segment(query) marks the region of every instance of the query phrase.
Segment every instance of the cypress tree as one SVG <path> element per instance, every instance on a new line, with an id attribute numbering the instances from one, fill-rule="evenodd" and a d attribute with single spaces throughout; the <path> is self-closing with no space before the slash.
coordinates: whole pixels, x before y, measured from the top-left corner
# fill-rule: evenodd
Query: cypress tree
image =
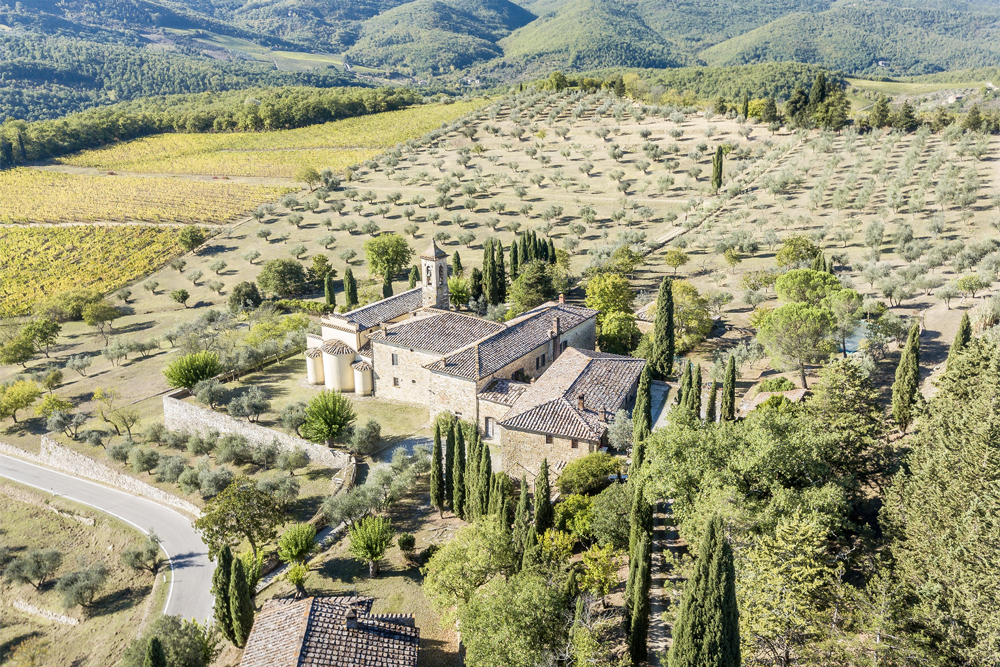
<path id="1" fill-rule="evenodd" d="M 705 421 L 710 424 L 716 422 L 718 384 L 714 379 L 711 383 L 707 405 Z"/>
<path id="2" fill-rule="evenodd" d="M 664 380 L 673 373 L 673 367 L 675 350 L 674 329 L 674 311 L 672 289 L 672 280 L 664 277 L 660 285 L 657 299 L 655 320 L 653 334 L 651 358 L 647 360 L 652 367 L 653 379 Z"/>
<path id="3" fill-rule="evenodd" d="M 498 303 L 502 303 L 506 301 L 507 295 L 507 278 L 505 265 L 504 252 L 502 242 L 496 241 L 496 279 L 497 285 Z"/>
<path id="4" fill-rule="evenodd" d="M 742 99 L 740 110 L 740 115 L 742 115 L 745 119 L 749 119 L 749 95 L 745 93 Z"/>
<path id="5" fill-rule="evenodd" d="M 357 285 L 351 267 L 346 267 L 343 280 L 344 284 L 345 297 L 347 308 L 350 310 L 357 306 L 358 302 Z"/>
<path id="6" fill-rule="evenodd" d="M 690 394 L 689 407 L 696 417 L 700 418 L 701 413 L 702 395 L 702 373 L 700 364 L 696 364 L 690 390 Z"/>
<path id="7" fill-rule="evenodd" d="M 230 582 L 230 607 L 234 637 L 234 644 L 238 647 L 244 647 L 253 625 L 254 613 L 252 594 L 249 588 L 245 570 L 242 561 L 239 557 L 234 557 L 232 563 Z"/>
<path id="8" fill-rule="evenodd" d="M 452 421 L 445 438 L 445 468 L 444 472 L 445 494 L 446 503 L 451 506 L 454 513 L 454 493 L 453 493 L 455 474 L 455 452 L 456 446 L 455 425 L 455 421 Z"/>
<path id="9" fill-rule="evenodd" d="M 457 277 L 461 277 L 464 273 L 464 267 L 463 267 L 459 251 L 457 249 L 453 254 L 451 263 L 452 265 L 452 271 L 453 275 Z"/>
<path id="10" fill-rule="evenodd" d="M 683 364 L 683 370 L 679 384 L 678 397 L 678 405 L 682 407 L 689 408 L 692 379 L 692 365 L 690 361 L 685 361 Z"/>
<path id="11" fill-rule="evenodd" d="M 414 289 L 420 281 L 420 270 L 416 265 L 412 265 L 409 273 L 408 278 L 409 289 Z"/>
<path id="12" fill-rule="evenodd" d="M 814 271 L 823 271 L 822 257 L 822 253 L 818 253 L 814 258 L 812 263 L 810 269 Z"/>
<path id="13" fill-rule="evenodd" d="M 674 627 L 674 640 L 668 661 L 671 667 L 701 667 L 708 664 L 717 667 L 739 667 L 741 661 L 740 650 L 738 612 L 735 588 L 735 575 L 732 550 L 725 535 L 721 519 L 717 515 L 711 520 L 700 545 L 694 575 L 685 583 L 685 590 Z"/>
<path id="14" fill-rule="evenodd" d="M 522 266 L 532 260 L 527 233 L 520 235 L 519 243 L 520 245 L 519 258 L 519 265 Z"/>
<path id="15" fill-rule="evenodd" d="M 641 469 L 646 457 L 646 440 L 641 440 L 639 441 L 634 441 L 631 460 L 630 475 L 638 473 Z"/>
<path id="16" fill-rule="evenodd" d="M 519 272 L 519 250 L 517 241 L 516 240 L 511 244 L 510 251 L 510 268 L 509 270 L 511 281 L 513 281 L 517 279 Z"/>
<path id="17" fill-rule="evenodd" d="M 145 656 L 143 663 L 143 667 L 167 667 L 166 657 L 163 650 L 162 644 L 159 638 L 155 636 L 151 637 L 147 645 Z"/>
<path id="18" fill-rule="evenodd" d="M 336 307 L 336 299 L 334 282 L 332 274 L 327 274 L 324 279 L 324 288 L 325 302 L 326 306 L 332 309 Z"/>
<path id="19" fill-rule="evenodd" d="M 913 419 L 913 408 L 916 403 L 919 386 L 919 325 L 915 323 L 910 330 L 908 339 L 896 371 L 895 380 L 892 386 L 892 412 L 893 418 L 904 434 Z"/>
<path id="20" fill-rule="evenodd" d="M 522 474 L 519 500 L 515 512 L 512 536 L 514 549 L 516 554 L 523 556 L 526 541 L 528 532 L 531 527 L 530 507 L 530 503 L 526 477 Z"/>
<path id="21" fill-rule="evenodd" d="M 232 615 L 229 603 L 230 580 L 233 559 L 230 548 L 227 544 L 220 551 L 217 557 L 217 563 L 213 578 L 212 591 L 215 598 L 214 611 L 215 622 L 225 638 L 235 645 L 235 636 L 233 630 Z"/>
<path id="22" fill-rule="evenodd" d="M 525 570 L 541 563 L 541 549 L 538 540 L 537 530 L 533 525 L 529 529 L 526 540 L 521 562 L 521 569 Z"/>
<path id="23" fill-rule="evenodd" d="M 972 329 L 970 320 L 967 312 L 964 312 L 962 318 L 949 352 L 947 360 L 949 363 L 961 353 L 968 345 L 972 338 Z"/>
<path id="24" fill-rule="evenodd" d="M 432 452 L 432 462 L 430 484 L 430 488 L 431 504 L 439 510 L 439 516 L 443 516 L 443 511 L 445 504 L 445 491 L 444 487 L 445 483 L 442 462 L 442 447 L 441 440 L 440 423 L 436 423 L 435 427 L 434 440 Z"/>
<path id="25" fill-rule="evenodd" d="M 651 581 L 651 540 L 649 535 L 644 533 L 641 538 L 639 549 L 635 579 L 632 591 L 631 609 L 629 633 L 629 651 L 634 665 L 646 660 L 650 609 L 649 593 Z"/>
<path id="26" fill-rule="evenodd" d="M 470 273 L 469 289 L 469 293 L 472 300 L 477 301 L 479 300 L 483 293 L 483 278 L 481 270 L 478 268 L 473 268 Z"/>
<path id="27" fill-rule="evenodd" d="M 464 519 L 466 515 L 466 483 L 465 479 L 466 457 L 464 437 L 464 432 L 460 425 L 456 429 L 457 437 L 454 470 L 454 475 L 452 487 L 452 504 L 454 515 Z"/>
<path id="28" fill-rule="evenodd" d="M 391 280 L 387 274 L 384 279 L 382 288 L 382 292 L 383 298 L 388 298 L 393 296 L 393 289 Z"/>
<path id="29" fill-rule="evenodd" d="M 535 481 L 535 520 L 534 524 L 537 533 L 541 535 L 548 529 L 553 528 L 554 516 L 554 512 L 551 501 L 548 467 L 547 458 L 544 458 Z"/>
<path id="30" fill-rule="evenodd" d="M 555 248 L 553 240 L 550 237 L 547 242 L 547 246 L 548 258 L 549 263 L 553 265 L 557 263 L 557 257 Z"/>
<path id="31" fill-rule="evenodd" d="M 827 94 L 827 89 L 825 75 L 823 72 L 819 72 L 809 93 L 809 107 L 812 112 L 822 103 L 826 100 Z"/>
<path id="32" fill-rule="evenodd" d="M 735 396 L 736 376 L 735 357 L 730 354 L 726 367 L 721 399 L 721 421 L 733 421 L 735 418 Z"/>
<path id="33" fill-rule="evenodd" d="M 724 157 L 722 145 L 719 145 L 712 160 L 712 184 L 713 190 L 717 192 L 722 187 L 723 177 L 723 163 Z"/>
<path id="34" fill-rule="evenodd" d="M 480 515 L 479 507 L 478 476 L 480 454 L 478 430 L 474 429 L 469 439 L 465 476 L 466 485 L 465 500 L 465 508 L 466 520 L 471 522 L 477 519 Z"/>
<path id="35" fill-rule="evenodd" d="M 633 410 L 633 444 L 635 445 L 644 440 L 650 435 L 652 427 L 651 408 L 651 381 L 649 364 L 646 364 L 640 376 L 635 406 Z"/>
<path id="36" fill-rule="evenodd" d="M 631 477 L 629 483 L 633 485 L 633 495 L 629 518 L 629 572 L 626 584 L 625 599 L 625 628 L 627 632 L 631 625 L 631 605 L 634 598 L 634 590 L 640 554 L 639 549 L 643 535 L 647 533 L 647 514 L 651 523 L 652 515 L 651 509 L 644 496 L 645 481 L 634 482 L 635 477 Z"/>
<path id="37" fill-rule="evenodd" d="M 481 446 L 480 462 L 479 467 L 479 480 L 478 484 L 479 502 L 478 508 L 479 516 L 487 515 L 490 504 L 492 475 L 492 464 L 489 447 L 487 446 Z"/>
<path id="38" fill-rule="evenodd" d="M 498 284 L 498 267 L 496 261 L 495 242 L 491 242 L 486 252 L 488 256 L 487 262 L 485 266 L 488 267 L 488 271 L 484 270 L 484 290 L 487 294 L 487 299 L 490 305 L 496 305 L 500 303 L 500 296 Z"/>

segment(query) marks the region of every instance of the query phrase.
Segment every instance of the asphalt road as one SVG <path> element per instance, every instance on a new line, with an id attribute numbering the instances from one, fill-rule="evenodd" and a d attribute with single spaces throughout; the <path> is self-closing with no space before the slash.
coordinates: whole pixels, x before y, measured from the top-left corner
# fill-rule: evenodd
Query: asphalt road
<path id="1" fill-rule="evenodd" d="M 88 505 L 122 520 L 145 533 L 152 528 L 161 540 L 161 547 L 169 558 L 173 574 L 164 613 L 203 621 L 211 616 L 213 604 L 211 589 L 214 564 L 208 560 L 207 549 L 188 518 L 176 511 L 153 501 L 4 455 L 0 455 L 0 476 Z"/>

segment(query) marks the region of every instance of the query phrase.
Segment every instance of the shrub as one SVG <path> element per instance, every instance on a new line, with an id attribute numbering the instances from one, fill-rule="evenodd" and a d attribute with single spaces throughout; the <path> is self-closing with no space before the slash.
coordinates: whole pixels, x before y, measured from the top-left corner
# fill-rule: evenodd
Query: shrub
<path id="1" fill-rule="evenodd" d="M 330 445 L 356 418 L 350 399 L 335 391 L 323 391 L 309 402 L 306 412 L 306 420 L 301 429 L 303 437 L 313 442 Z"/>
<path id="2" fill-rule="evenodd" d="M 183 356 L 169 365 L 163 372 L 170 387 L 192 389 L 201 381 L 215 377 L 223 371 L 216 354 L 211 352 L 201 352 Z"/>
<path id="3" fill-rule="evenodd" d="M 178 616 L 161 616 L 154 621 L 142 636 L 133 640 L 123 653 L 118 667 L 144 667 L 146 648 L 151 638 L 155 636 L 160 640 L 169 667 L 208 667 L 214 662 L 220 651 L 221 634 L 216 629 L 201 625 L 195 620 L 185 620 Z"/>
<path id="4" fill-rule="evenodd" d="M 200 471 L 198 475 L 198 486 L 203 497 L 208 498 L 219 494 L 231 483 L 234 478 L 234 474 L 227 468 L 218 468 L 214 470 L 210 470 L 206 468 Z"/>
<path id="5" fill-rule="evenodd" d="M 304 562 L 313 548 L 317 531 L 314 526 L 308 523 L 300 523 L 289 528 L 280 536 L 278 547 L 278 557 L 284 562 Z"/>
<path id="6" fill-rule="evenodd" d="M 154 473 L 157 481 L 162 482 L 176 483 L 184 472 L 189 469 L 183 456 L 169 456 L 165 457 L 161 456 Z"/>
<path id="7" fill-rule="evenodd" d="M 134 473 L 140 474 L 144 472 L 150 472 L 157 467 L 159 456 L 158 452 L 150 448 L 142 446 L 136 446 L 131 449 L 128 454 L 128 458 L 129 464 Z"/>
<path id="8" fill-rule="evenodd" d="M 251 461 L 253 453 L 249 445 L 247 440 L 244 436 L 232 434 L 228 434 L 221 437 L 215 448 L 217 462 L 222 463 L 233 463 L 237 465 L 242 465 Z"/>
<path id="9" fill-rule="evenodd" d="M 415 536 L 409 533 L 401 533 L 397 539 L 397 543 L 401 551 L 409 555 L 415 549 Z"/>
<path id="10" fill-rule="evenodd" d="M 109 457 L 113 460 L 119 463 L 125 463 L 128 459 L 130 451 L 135 447 L 135 443 L 130 439 L 126 439 L 118 443 L 108 446 L 106 451 Z"/>
<path id="11" fill-rule="evenodd" d="M 191 225 L 182 229 L 178 236 L 178 243 L 184 250 L 189 252 L 204 243 L 206 238 L 204 233 L 199 227 Z"/>
<path id="12" fill-rule="evenodd" d="M 215 443 L 204 439 L 197 435 L 192 435 L 186 439 L 186 450 L 195 455 L 205 455 L 211 453 L 215 447 Z"/>
<path id="13" fill-rule="evenodd" d="M 144 443 L 158 445 L 166 443 L 169 433 L 162 422 L 155 422 L 146 427 L 146 428 L 143 432 L 142 438 Z"/>
<path id="14" fill-rule="evenodd" d="M 298 480 L 295 478 L 274 474 L 258 479 L 257 489 L 272 496 L 280 506 L 286 507 L 295 502 L 298 498 L 300 488 Z"/>
<path id="15" fill-rule="evenodd" d="M 633 488 L 631 484 L 615 483 L 594 497 L 591 504 L 590 513 L 591 533 L 601 546 L 611 544 L 616 549 L 628 548 L 630 533 L 629 517 L 631 509 Z"/>
<path id="16" fill-rule="evenodd" d="M 782 375 L 778 377 L 768 378 L 760 382 L 758 389 L 759 392 L 782 392 L 795 390 L 796 388 L 795 384 Z"/>
<path id="17" fill-rule="evenodd" d="M 377 449 L 381 441 L 380 433 L 381 429 L 380 423 L 374 419 L 369 419 L 361 426 L 354 428 L 348 444 L 348 449 L 353 453 L 366 455 L 374 453 Z"/>
<path id="18" fill-rule="evenodd" d="M 577 494 L 589 495 L 599 492 L 610 484 L 608 477 L 620 471 L 620 463 L 617 458 L 602 452 L 595 452 L 580 459 L 573 461 L 567 465 L 556 483 L 564 495 Z"/>

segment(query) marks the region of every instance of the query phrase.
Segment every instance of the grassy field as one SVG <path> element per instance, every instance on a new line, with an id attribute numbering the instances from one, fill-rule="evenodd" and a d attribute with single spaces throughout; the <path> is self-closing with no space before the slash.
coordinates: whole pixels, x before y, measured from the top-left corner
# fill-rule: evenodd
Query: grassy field
<path id="1" fill-rule="evenodd" d="M 333 67 L 343 70 L 343 59 L 337 55 L 271 50 L 250 41 L 228 35 L 217 34 L 201 30 L 168 29 L 164 32 L 183 37 L 188 37 L 199 43 L 212 49 L 224 49 L 248 55 L 258 61 L 274 63 L 279 70 L 294 71 L 309 71 L 320 68 Z"/>
<path id="2" fill-rule="evenodd" d="M 403 110 L 353 118 L 298 129 L 259 133 L 201 134 L 162 134 L 58 159 L 58 164 L 128 172 L 291 178 L 304 167 L 341 171 L 349 165 L 360 163 L 397 144 L 422 135 L 481 107 L 482 101 L 412 107 Z"/>
<path id="3" fill-rule="evenodd" d="M 138 545 L 143 538 L 137 531 L 104 514 L 81 505 L 3 480 L 0 484 L 0 514 L 3 518 L 0 543 L 12 549 L 14 556 L 33 548 L 54 548 L 63 552 L 63 563 L 56 577 L 76 569 L 78 557 L 90 562 L 103 561 L 110 569 L 109 579 L 90 609 L 65 609 L 53 584 L 47 584 L 40 592 L 28 585 L 12 585 L 4 579 L 0 586 L 0 662 L 4 663 L 11 650 L 24 639 L 39 637 L 47 644 L 48 652 L 41 664 L 86 667 L 103 667 L 114 664 L 122 651 L 162 610 L 168 588 L 164 580 L 169 574 L 159 574 L 155 587 L 152 573 L 137 573 L 118 564 L 119 556 L 124 550 Z M 11 607 L 17 599 L 40 609 L 70 616 L 80 621 L 77 626 L 65 625 Z M 73 517 L 94 520 L 94 526 L 88 526 Z"/>
<path id="4" fill-rule="evenodd" d="M 978 89 L 986 85 L 987 81 L 976 81 L 953 83 L 925 82 L 917 80 L 899 81 L 875 81 L 864 79 L 847 79 L 848 84 L 863 90 L 883 93 L 889 96 L 905 95 L 912 96 L 936 93 L 944 90 L 963 89 Z"/>
<path id="5" fill-rule="evenodd" d="M 0 227 L 0 317 L 25 314 L 33 303 L 47 294 L 82 287 L 108 292 L 147 274 L 179 252 L 176 229 L 146 226 L 114 227 L 89 226 L 28 228 L 8 225 Z"/>

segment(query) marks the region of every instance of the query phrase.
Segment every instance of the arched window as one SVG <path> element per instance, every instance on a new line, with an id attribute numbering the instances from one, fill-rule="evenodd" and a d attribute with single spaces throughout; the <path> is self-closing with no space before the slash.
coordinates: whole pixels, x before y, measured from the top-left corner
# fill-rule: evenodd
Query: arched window
<path id="1" fill-rule="evenodd" d="M 438 274 L 439 272 L 439 285 L 443 285 L 444 283 L 444 267 L 439 265 L 438 270 L 439 268 Z"/>
<path id="2" fill-rule="evenodd" d="M 432 271 L 432 267 L 429 265 L 427 265 L 426 270 L 426 282 L 427 286 L 431 286 L 433 277 Z"/>

